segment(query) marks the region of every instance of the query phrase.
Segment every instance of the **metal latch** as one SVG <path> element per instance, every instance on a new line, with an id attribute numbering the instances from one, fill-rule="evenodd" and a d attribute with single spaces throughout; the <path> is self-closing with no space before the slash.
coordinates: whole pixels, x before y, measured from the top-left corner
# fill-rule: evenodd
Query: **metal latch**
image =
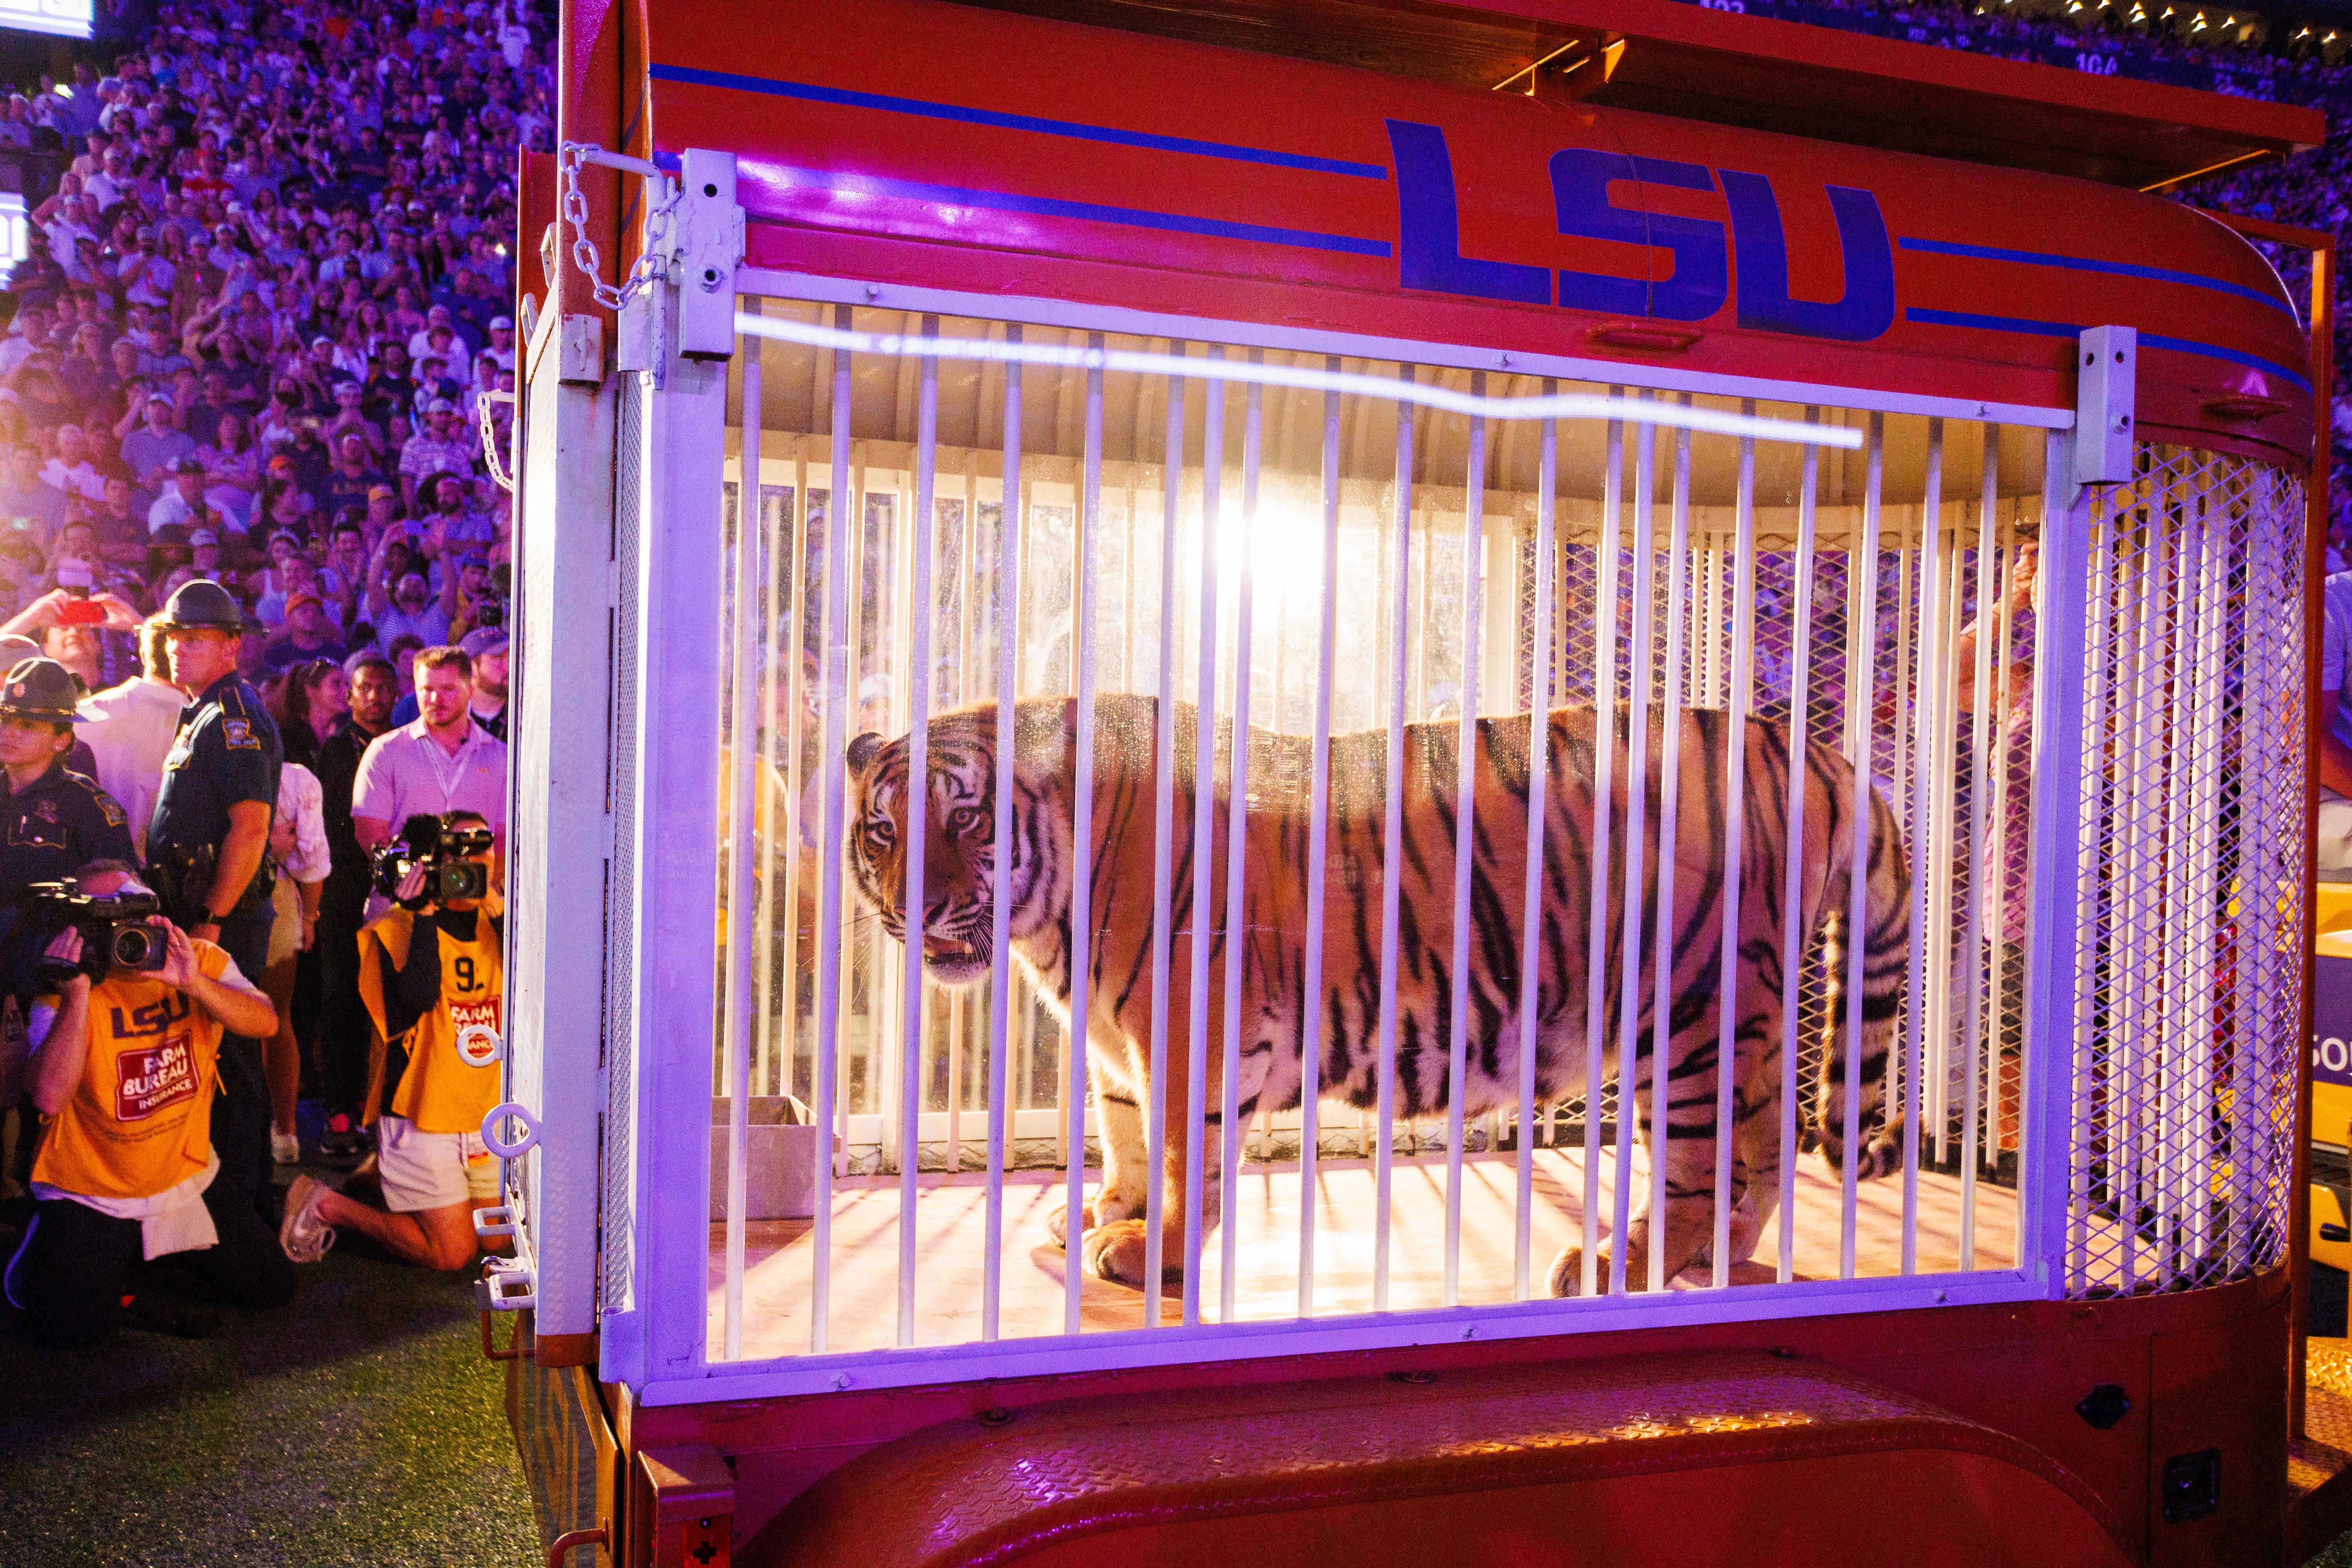
<path id="1" fill-rule="evenodd" d="M 2137 446 L 2136 417 L 2137 330 L 2113 325 L 2085 329 L 2079 336 L 2076 361 L 2078 374 L 2074 475 L 2077 486 L 2125 484 L 2133 479 Z"/>
<path id="2" fill-rule="evenodd" d="M 691 148 L 681 153 L 677 200 L 670 234 L 675 245 L 670 278 L 677 289 L 677 353 L 690 359 L 726 359 L 735 352 L 735 271 L 744 254 L 745 213 L 735 198 L 737 161 L 733 153 Z"/>

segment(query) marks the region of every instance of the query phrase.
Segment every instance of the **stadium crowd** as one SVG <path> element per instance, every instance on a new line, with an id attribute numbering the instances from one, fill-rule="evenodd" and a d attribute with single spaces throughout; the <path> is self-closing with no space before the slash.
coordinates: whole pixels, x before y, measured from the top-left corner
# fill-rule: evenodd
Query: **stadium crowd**
<path id="1" fill-rule="evenodd" d="M 43 655 L 69 675 L 79 708 L 55 726 L 65 765 L 97 779 L 130 829 L 122 887 L 139 858 L 156 883 L 173 770 L 207 764 L 184 743 L 209 696 L 226 707 L 229 751 L 265 727 L 235 715 L 237 689 L 256 693 L 276 734 L 274 788 L 266 946 L 232 966 L 274 1003 L 278 1037 L 265 1041 L 271 1152 L 281 1164 L 299 1158 L 297 1093 L 326 1100 L 322 1153 L 348 1163 L 368 1152 L 370 1045 L 381 1080 L 383 1042 L 361 998 L 360 930 L 385 906 L 368 892 L 369 857 L 416 814 L 457 807 L 502 829 L 509 501 L 488 453 L 506 451 L 516 367 L 514 173 L 519 149 L 550 145 L 552 10 L 515 0 L 213 0 L 147 9 L 112 62 L 0 96 L 0 153 L 48 150 L 62 166 L 54 189 L 26 192 L 31 253 L 8 279 L 0 367 L 0 729 L 46 720 Z M 0 1197 L 48 1196 L 31 1163 L 28 1110 L 0 1173 Z M 184 914 L 165 912 L 236 956 L 232 912 L 191 895 Z M 180 645 L 226 629 L 235 667 L 191 683 Z M 16 1109 L 24 1077 L 5 1061 L 14 1015 L 0 1017 L 0 1100 Z M 268 1222 L 283 1200 L 264 1160 L 257 1203 Z M 429 750 L 402 749 L 404 736 L 443 742 L 438 786 Z M 323 1242 L 309 1222 L 289 1254 L 313 1258 Z M 231 1035 L 254 1016 L 223 991 Z M 215 1115 L 215 1156 L 235 1162 Z"/>

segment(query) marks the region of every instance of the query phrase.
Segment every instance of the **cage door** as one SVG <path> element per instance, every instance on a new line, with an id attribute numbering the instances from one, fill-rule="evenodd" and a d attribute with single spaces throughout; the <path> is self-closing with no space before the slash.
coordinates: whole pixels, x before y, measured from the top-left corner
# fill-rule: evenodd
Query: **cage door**
<path id="1" fill-rule="evenodd" d="M 520 416 L 512 708 L 507 879 L 507 1098 L 537 1122 L 538 1145 L 507 1166 L 508 1195 L 521 1230 L 518 1250 L 537 1271 L 535 1331 L 541 1340 L 593 1332 L 598 1305 L 598 1158 L 604 1106 L 598 1090 L 607 1043 L 600 1003 L 611 855 L 607 671 L 582 667 L 577 650 L 612 645 L 615 385 L 601 376 L 604 336 L 591 317 L 550 321 L 529 363 Z"/>

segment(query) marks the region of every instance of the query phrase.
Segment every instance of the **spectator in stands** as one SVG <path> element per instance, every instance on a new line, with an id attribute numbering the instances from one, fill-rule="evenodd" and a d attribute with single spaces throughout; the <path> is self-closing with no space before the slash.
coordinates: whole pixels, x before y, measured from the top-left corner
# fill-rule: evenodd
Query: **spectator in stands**
<path id="1" fill-rule="evenodd" d="M 284 600 L 284 631 L 269 642 L 261 662 L 272 672 L 282 672 L 298 666 L 321 660 L 339 665 L 347 652 L 334 636 L 323 600 L 313 589 L 299 588 Z"/>
<path id="2" fill-rule="evenodd" d="M 121 458 L 133 483 L 153 493 L 165 490 L 183 459 L 194 458 L 198 443 L 175 425 L 173 399 L 166 393 L 154 392 L 144 400 L 142 426 L 121 438 Z"/>
<path id="3" fill-rule="evenodd" d="M 11 448 L 5 481 L 0 483 L 0 529 L 15 539 L 30 541 L 40 552 L 47 552 L 64 520 L 65 494 L 42 481 L 42 455 L 38 447 L 28 442 Z"/>
<path id="4" fill-rule="evenodd" d="M 460 644 L 471 662 L 473 693 L 470 707 L 475 722 L 502 742 L 509 740 L 507 709 L 509 644 L 508 634 L 500 627 L 486 626 L 468 633 Z"/>

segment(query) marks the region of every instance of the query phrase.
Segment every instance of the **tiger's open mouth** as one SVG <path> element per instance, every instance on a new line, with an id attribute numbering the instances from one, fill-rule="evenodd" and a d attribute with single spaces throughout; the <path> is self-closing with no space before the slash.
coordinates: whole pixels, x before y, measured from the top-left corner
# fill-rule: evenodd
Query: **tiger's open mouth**
<path id="1" fill-rule="evenodd" d="M 977 945 L 970 942 L 934 934 L 926 931 L 923 943 L 926 959 L 934 961 L 944 960 L 969 959 L 978 952 Z"/>

